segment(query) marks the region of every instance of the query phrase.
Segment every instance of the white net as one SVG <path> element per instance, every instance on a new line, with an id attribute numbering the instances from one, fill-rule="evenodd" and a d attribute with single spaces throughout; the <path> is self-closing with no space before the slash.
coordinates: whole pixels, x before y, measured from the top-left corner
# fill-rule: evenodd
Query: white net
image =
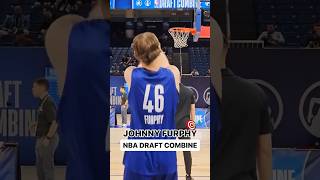
<path id="1" fill-rule="evenodd" d="M 183 48 L 188 46 L 187 42 L 190 34 L 192 30 L 188 28 L 170 28 L 169 31 L 170 35 L 173 37 L 174 41 L 174 47 L 177 48 Z"/>

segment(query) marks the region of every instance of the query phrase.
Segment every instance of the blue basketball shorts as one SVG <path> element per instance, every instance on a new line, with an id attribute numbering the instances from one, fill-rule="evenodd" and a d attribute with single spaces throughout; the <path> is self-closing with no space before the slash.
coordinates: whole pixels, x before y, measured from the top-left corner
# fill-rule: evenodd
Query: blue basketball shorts
<path id="1" fill-rule="evenodd" d="M 144 175 L 133 172 L 126 169 L 124 171 L 124 180 L 178 180 L 178 177 L 177 172 L 172 173 L 168 174 L 158 175 Z"/>

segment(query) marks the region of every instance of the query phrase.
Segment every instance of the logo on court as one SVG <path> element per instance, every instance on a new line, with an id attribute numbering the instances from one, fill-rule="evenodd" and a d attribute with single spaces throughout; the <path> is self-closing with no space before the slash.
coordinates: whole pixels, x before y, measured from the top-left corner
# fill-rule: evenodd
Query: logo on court
<path id="1" fill-rule="evenodd" d="M 282 119 L 284 106 L 283 103 L 282 99 L 279 93 L 274 86 L 273 86 L 269 83 L 265 81 L 257 79 L 251 79 L 251 81 L 255 83 L 261 87 L 264 91 L 268 98 L 269 105 L 268 110 L 269 113 L 272 121 L 273 123 L 273 128 L 276 129 L 280 123 Z"/>
<path id="2" fill-rule="evenodd" d="M 206 103 L 206 104 L 210 105 L 210 88 L 208 88 L 204 91 L 203 96 L 203 98 Z"/>
<path id="3" fill-rule="evenodd" d="M 308 132 L 317 137 L 320 138 L 320 81 L 313 84 L 308 88 L 306 90 L 303 94 L 300 100 L 299 107 L 299 117 L 303 125 L 308 131 Z"/>
<path id="4" fill-rule="evenodd" d="M 192 90 L 195 98 L 195 103 L 197 103 L 199 97 L 199 93 L 198 93 L 197 89 L 191 86 L 186 86 Z"/>
<path id="5" fill-rule="evenodd" d="M 186 123 L 186 128 L 189 129 L 194 130 L 195 128 L 195 122 L 192 120 L 188 120 Z"/>

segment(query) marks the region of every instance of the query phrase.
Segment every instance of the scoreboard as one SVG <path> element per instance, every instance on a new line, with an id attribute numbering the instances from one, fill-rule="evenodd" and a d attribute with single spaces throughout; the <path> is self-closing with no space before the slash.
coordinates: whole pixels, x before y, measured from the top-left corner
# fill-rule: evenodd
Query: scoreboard
<path id="1" fill-rule="evenodd" d="M 111 9 L 196 9 L 198 0 L 110 0 L 110 5 Z M 200 4 L 202 9 L 210 10 L 210 1 L 206 0 L 201 0 Z"/>
<path id="2" fill-rule="evenodd" d="M 133 4 L 133 9 L 193 9 L 197 7 L 197 0 L 135 0 Z"/>

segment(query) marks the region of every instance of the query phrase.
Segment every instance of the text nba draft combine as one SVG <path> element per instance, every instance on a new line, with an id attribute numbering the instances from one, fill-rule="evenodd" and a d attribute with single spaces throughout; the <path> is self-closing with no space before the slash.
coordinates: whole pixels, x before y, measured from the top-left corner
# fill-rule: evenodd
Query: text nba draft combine
<path id="1" fill-rule="evenodd" d="M 121 151 L 200 151 L 200 140 L 196 139 L 188 140 L 158 140 L 160 139 L 154 140 L 149 138 L 157 138 L 161 137 L 166 138 L 166 137 L 171 138 L 178 138 L 182 137 L 187 138 L 191 138 L 196 136 L 196 130 L 179 130 L 161 129 L 163 130 L 155 129 L 140 129 L 138 130 L 126 130 L 123 136 L 129 138 L 134 138 L 131 140 L 122 139 L 120 142 L 120 147 Z"/>

